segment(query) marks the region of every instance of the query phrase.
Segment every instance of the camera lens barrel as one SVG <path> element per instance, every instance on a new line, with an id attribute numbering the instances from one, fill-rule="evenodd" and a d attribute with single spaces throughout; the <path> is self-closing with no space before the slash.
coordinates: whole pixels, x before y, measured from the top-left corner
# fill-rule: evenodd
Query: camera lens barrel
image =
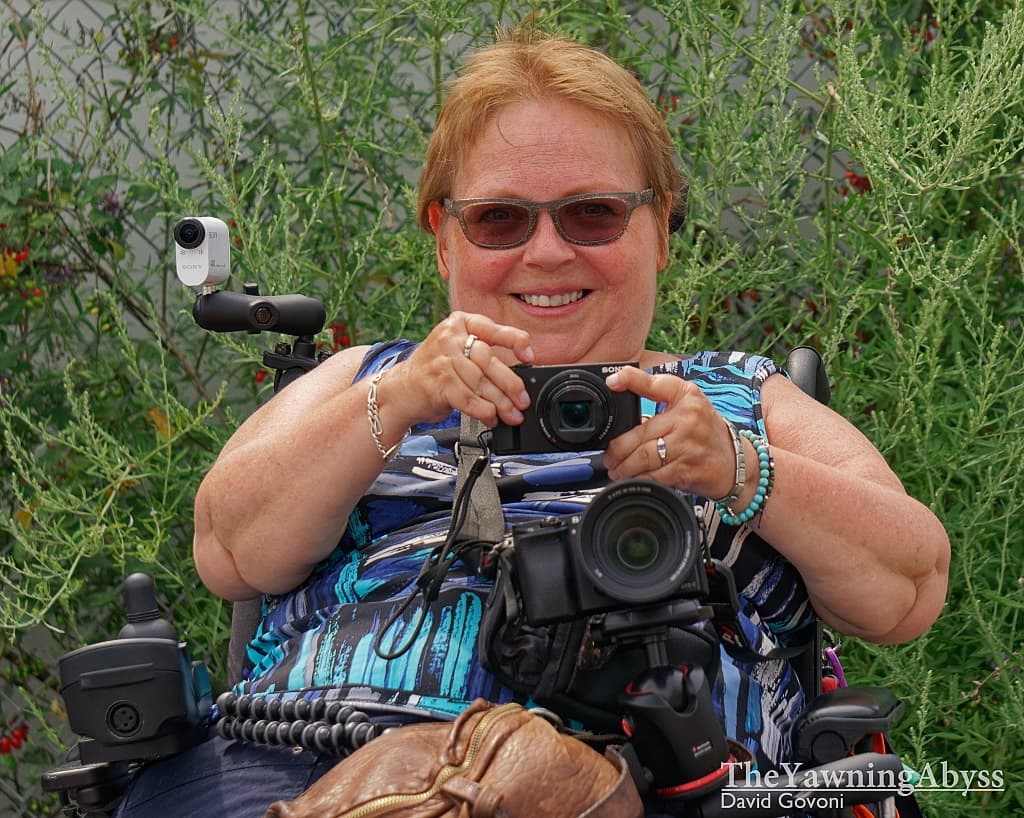
<path id="1" fill-rule="evenodd" d="M 176 244 L 185 249 L 194 249 L 200 246 L 206 238 L 206 230 L 202 223 L 198 218 L 188 217 L 182 219 L 176 223 L 173 233 Z"/>
<path id="2" fill-rule="evenodd" d="M 634 605 L 657 601 L 672 595 L 699 591 L 702 576 L 700 527 L 691 503 L 668 487 L 650 480 L 636 479 L 615 484 L 596 497 L 583 516 L 578 536 L 574 540 L 576 564 L 596 591 L 622 603 Z"/>
<path id="3" fill-rule="evenodd" d="M 551 378 L 540 391 L 537 401 L 537 415 L 542 431 L 549 440 L 570 449 L 585 444 L 593 444 L 596 448 L 605 440 L 612 418 L 610 393 L 603 380 L 591 372 L 581 369 L 570 369 Z"/>

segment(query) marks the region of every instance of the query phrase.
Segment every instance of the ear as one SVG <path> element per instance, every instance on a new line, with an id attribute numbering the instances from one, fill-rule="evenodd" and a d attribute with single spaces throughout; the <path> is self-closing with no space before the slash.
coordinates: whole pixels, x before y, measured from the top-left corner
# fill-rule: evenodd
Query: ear
<path id="1" fill-rule="evenodd" d="M 450 272 L 447 260 L 448 250 L 445 233 L 442 229 L 445 213 L 440 202 L 435 201 L 428 204 L 428 220 L 431 230 L 435 237 L 435 246 L 438 269 L 442 278 L 447 282 L 450 277 Z"/>

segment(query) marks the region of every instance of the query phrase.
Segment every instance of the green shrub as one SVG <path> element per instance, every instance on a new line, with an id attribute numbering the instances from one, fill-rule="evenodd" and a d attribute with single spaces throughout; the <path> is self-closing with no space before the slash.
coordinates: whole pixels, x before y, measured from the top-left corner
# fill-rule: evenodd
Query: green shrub
<path id="1" fill-rule="evenodd" d="M 133 569 L 153 574 L 162 601 L 197 653 L 222 675 L 229 611 L 200 587 L 191 562 L 191 498 L 201 476 L 237 423 L 270 393 L 260 357 L 278 338 L 204 334 L 189 317 L 193 296 L 174 278 L 170 227 L 182 214 L 216 214 L 231 224 L 235 290 L 251 279 L 266 293 L 300 292 L 323 299 L 331 325 L 317 339 L 325 348 L 401 335 L 420 337 L 446 310 L 430 244 L 411 221 L 418 167 L 444 83 L 468 48 L 489 42 L 495 23 L 513 24 L 532 11 L 542 24 L 581 37 L 626 63 L 642 77 L 676 137 L 690 186 L 691 217 L 674 246 L 651 345 L 674 349 L 741 348 L 781 357 L 796 343 L 814 343 L 825 353 L 837 410 L 855 422 L 887 456 L 911 493 L 935 509 L 951 534 L 954 556 L 948 609 L 928 635 L 901 647 L 847 643 L 848 673 L 857 682 L 887 684 L 909 703 L 895 740 L 912 764 L 1005 771 L 1005 792 L 920 795 L 930 811 L 970 815 L 1024 805 L 1020 631 L 1024 572 L 1013 526 L 1024 504 L 1024 485 L 1013 452 L 1024 450 L 1021 256 L 1024 14 L 1021 2 L 754 4 L 693 0 L 645 4 L 417 3 L 250 2 L 227 18 L 214 2 L 133 2 L 105 4 L 106 18 L 82 19 L 63 32 L 47 19 L 53 4 L 8 4 L 2 14 L 5 60 L 0 73 L 0 423 L 5 488 L 0 498 L 0 726 L 30 725 L 25 745 L 0 756 L 0 802 L 11 815 L 57 814 L 37 779 L 68 743 L 56 689 L 56 657 L 63 651 L 114 635 L 121 623 L 118 582 Z"/>

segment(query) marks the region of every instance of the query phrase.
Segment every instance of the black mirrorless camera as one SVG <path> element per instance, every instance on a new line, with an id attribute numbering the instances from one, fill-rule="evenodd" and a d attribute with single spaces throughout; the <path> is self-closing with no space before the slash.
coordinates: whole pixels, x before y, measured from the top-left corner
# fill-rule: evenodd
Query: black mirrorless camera
<path id="1" fill-rule="evenodd" d="M 605 377 L 623 367 L 637 363 L 604 363 L 599 364 L 560 366 L 516 366 L 515 370 L 523 380 L 532 402 L 521 425 L 499 424 L 493 431 L 491 449 L 496 454 L 599 450 L 605 448 L 608 442 L 640 422 L 640 404 L 638 395 L 630 392 L 613 393 L 605 384 Z"/>
<path id="2" fill-rule="evenodd" d="M 664 485 L 645 478 L 621 481 L 602 490 L 582 513 L 549 517 L 512 526 L 513 568 L 528 623 L 536 625 L 570 620 L 579 616 L 637 607 L 679 599 L 704 598 L 708 592 L 701 528 L 692 505 L 684 496 Z"/>

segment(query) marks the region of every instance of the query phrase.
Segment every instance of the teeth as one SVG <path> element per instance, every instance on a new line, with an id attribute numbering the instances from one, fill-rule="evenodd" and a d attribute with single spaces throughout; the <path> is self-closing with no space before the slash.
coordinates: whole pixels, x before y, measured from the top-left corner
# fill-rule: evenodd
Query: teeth
<path id="1" fill-rule="evenodd" d="M 552 295 L 537 295 L 523 294 L 519 296 L 523 301 L 533 306 L 546 307 L 557 307 L 572 303 L 583 297 L 583 290 L 578 290 L 568 293 Z"/>

